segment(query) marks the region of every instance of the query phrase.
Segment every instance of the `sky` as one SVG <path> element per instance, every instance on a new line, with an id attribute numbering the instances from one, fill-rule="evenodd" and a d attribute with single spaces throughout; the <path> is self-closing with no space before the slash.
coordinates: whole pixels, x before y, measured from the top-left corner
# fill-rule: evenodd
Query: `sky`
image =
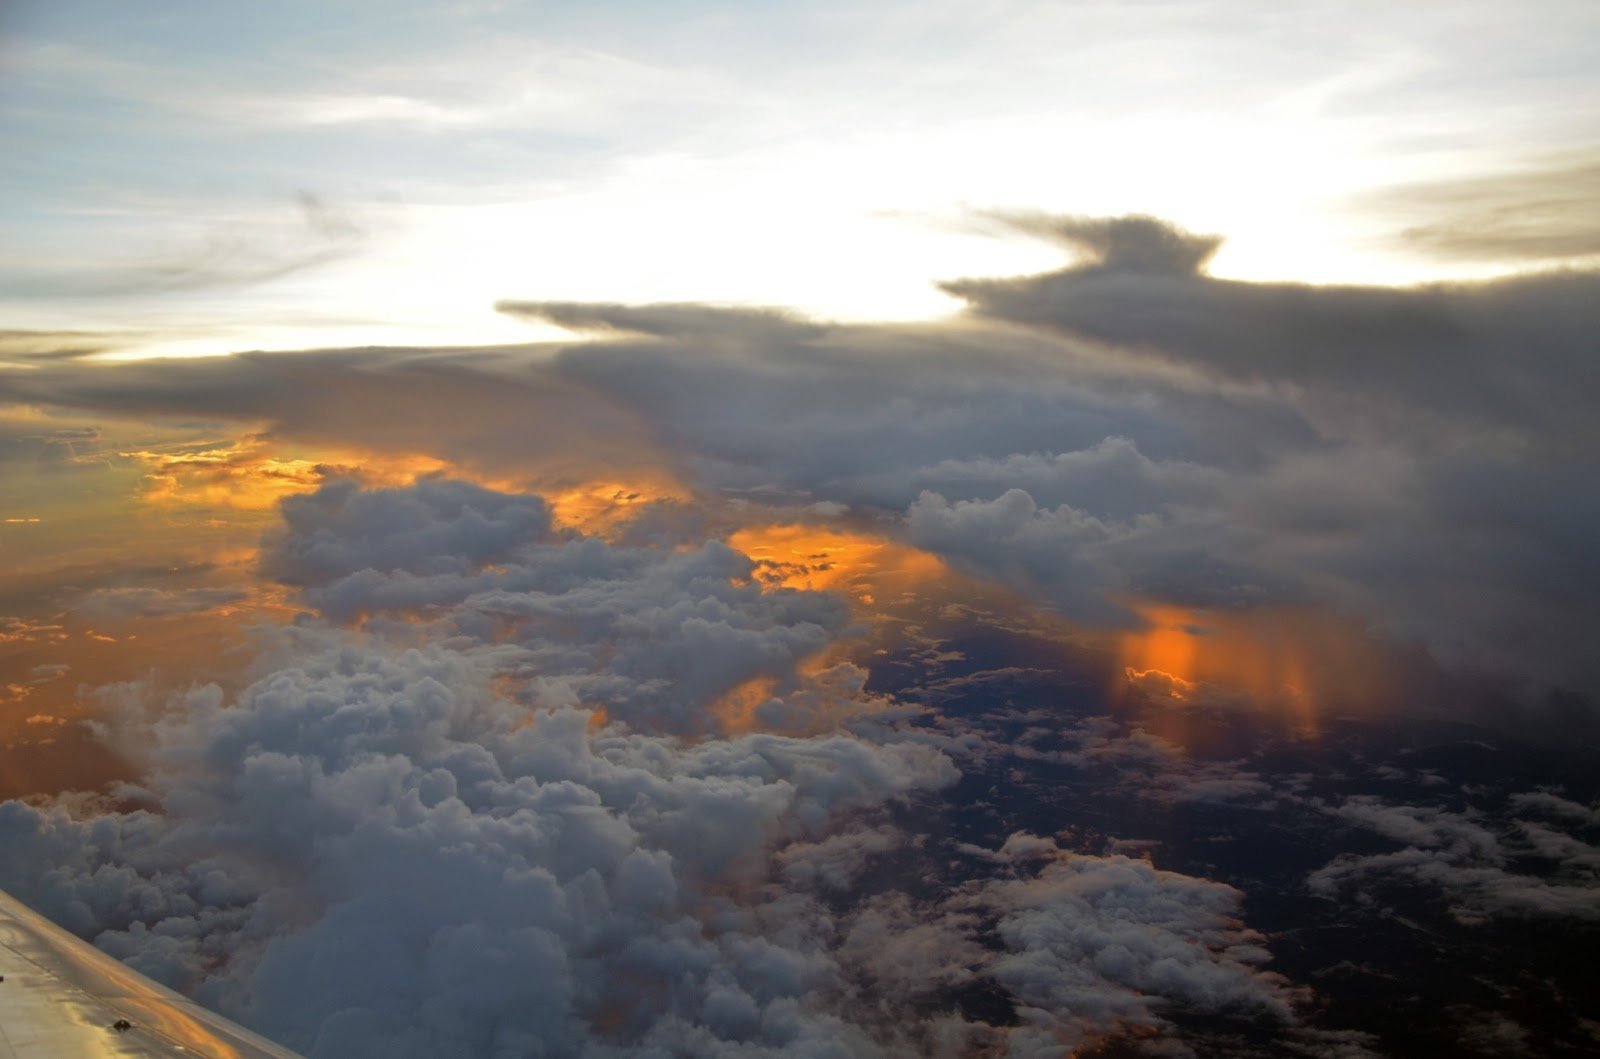
<path id="1" fill-rule="evenodd" d="M 1035 271 L 1050 260 L 1039 246 L 995 238 L 982 211 L 1031 208 L 1091 215 L 1148 213 L 1229 238 L 1213 267 L 1232 278 L 1389 283 L 1496 274 L 1532 263 L 1592 259 L 1597 247 L 1592 200 L 1596 17 L 1591 4 L 1464 2 L 1410 8 L 1374 3 L 1147 3 L 638 4 L 382 3 L 184 4 L 8 3 L 3 16 L 0 140 L 6 147 L 0 304 L 15 328 L 111 332 L 106 341 L 133 355 L 411 343 L 523 342 L 530 330 L 491 312 L 501 298 L 770 304 L 846 320 L 932 318 L 957 307 L 933 282 L 959 275 Z"/>
<path id="2" fill-rule="evenodd" d="M 1579 1054 L 1594 1042 L 1587 981 L 1547 954 L 1596 941 L 1600 627 L 1600 316 L 1600 10 L 1589 4 L 912 3 L 348 4 L 12 3 L 0 10 L 0 845 L 0 886 L 142 971 L 309 1056 L 1185 1055 Z M 1400 975 L 1448 994 L 1404 1027 L 1370 1006 Z"/>

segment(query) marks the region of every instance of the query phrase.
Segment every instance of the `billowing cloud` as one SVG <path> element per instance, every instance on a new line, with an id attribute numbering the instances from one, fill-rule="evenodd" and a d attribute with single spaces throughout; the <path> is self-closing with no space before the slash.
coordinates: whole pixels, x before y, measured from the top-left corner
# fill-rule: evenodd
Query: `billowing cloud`
<path id="1" fill-rule="evenodd" d="M 990 883 L 978 901 L 1001 912 L 997 928 L 1010 952 L 996 963 L 994 974 L 1022 1003 L 1020 1012 L 1028 1026 L 1020 1035 L 1020 1054 L 1047 1054 L 1051 1045 L 1074 1046 L 1125 1026 L 1160 1026 L 1159 1004 L 1189 1004 L 1204 1010 L 1248 1009 L 1285 1022 L 1290 1020 L 1292 994 L 1282 979 L 1259 968 L 1270 959 L 1260 937 L 1240 928 L 1235 916 L 1241 894 L 1227 885 L 1156 870 L 1149 863 L 1122 857 L 1082 857 L 1054 850 L 1053 843 L 1012 835 L 1000 852 L 1009 860 L 1045 860 L 1036 876 Z"/>
<path id="2" fill-rule="evenodd" d="M 6 433 L 13 459 L 106 457 L 175 535 L 254 507 L 271 525 L 257 546 L 195 573 L 108 574 L 103 558 L 60 580 L 63 615 L 219 619 L 251 576 L 301 613 L 258 632 L 249 674 L 172 697 L 150 682 L 101 689 L 94 729 L 139 777 L 102 795 L 0 805 L 0 882 L 111 951 L 310 1054 L 1052 1054 L 1134 1036 L 1159 1051 L 1211 1026 L 1261 1026 L 1309 1054 L 1363 1054 L 1368 1038 L 1307 1027 L 1307 989 L 1269 968 L 1276 939 L 1249 926 L 1240 864 L 1220 852 L 1270 814 L 1294 844 L 1281 886 L 1371 910 L 1398 891 L 1467 925 L 1589 922 L 1595 852 L 1590 795 L 1520 786 L 1462 805 L 1424 798 L 1445 773 L 1384 764 L 1368 790 L 1331 791 L 1295 741 L 1344 730 L 1342 713 L 1491 712 L 1502 726 L 1521 725 L 1520 703 L 1553 703 L 1545 728 L 1574 739 L 1593 727 L 1597 499 L 1590 271 L 1404 290 L 1219 281 L 1204 271 L 1217 242 L 1144 217 L 1092 219 L 1008 214 L 1000 222 L 1072 247 L 1078 263 L 1038 277 L 953 281 L 970 310 L 937 324 L 841 325 L 718 306 L 501 302 L 501 309 L 586 332 L 583 341 L 479 350 L 344 350 L 123 364 L 49 358 L 0 372 L 0 395 L 29 408 Z M 17 653 L 56 650 L 69 636 L 61 620 L 17 609 L 0 636 Z M 183 435 L 108 449 L 97 416 L 184 423 Z M 1167 818 L 1204 824 L 1175 860 L 1162 839 Z M 895 566 L 887 594 L 848 564 Z M 196 503 L 159 505 L 161 475 Z M 67 662 L 37 652 L 19 673 Z"/>
<path id="3" fill-rule="evenodd" d="M 1007 874 L 936 889 L 869 882 L 873 869 L 925 844 L 903 813 L 958 780 L 960 741 L 897 721 L 904 710 L 800 664 L 848 631 L 848 615 L 830 595 L 761 586 L 748 558 L 712 541 L 695 550 L 631 547 L 553 531 L 540 498 L 430 477 L 407 489 L 362 489 L 341 481 L 283 504 L 284 527 L 267 542 L 262 568 L 298 586 L 315 613 L 265 635 L 256 677 L 236 694 L 205 685 L 163 705 L 127 686 L 106 731 L 143 762 L 143 778 L 114 792 L 118 803 L 0 804 L 0 883 L 115 955 L 311 1055 L 956 1054 L 1009 1042 L 1022 1055 L 1128 1031 L 1164 1031 L 1156 999 L 1295 1022 L 1294 991 L 1262 967 L 1261 939 L 1238 923 L 1238 891 L 1127 859 L 1064 853 L 1047 840 L 1018 836 L 978 860 Z M 719 735 L 719 702 L 754 677 L 767 677 L 792 731 Z M 1021 1020 L 1003 1025 L 961 1014 L 953 997 L 980 981 L 1013 997 Z M 855 695 L 852 712 L 823 703 L 829 694 Z M 935 952 L 928 966 L 889 960 Z M 985 919 L 998 923 L 999 942 L 985 941 Z M 913 1001 L 935 1014 L 906 1020 Z"/>
<path id="4" fill-rule="evenodd" d="M 911 327 L 822 325 L 760 310 L 507 301 L 501 308 L 603 333 L 580 344 L 477 353 L 382 350 L 119 365 L 54 364 L 0 377 L 0 388 L 15 398 L 121 411 L 218 414 L 270 422 L 270 436 L 424 453 L 495 473 L 573 480 L 628 466 L 685 481 L 705 495 L 758 497 L 768 504 L 836 504 L 880 518 L 880 526 L 1093 623 L 1126 623 L 1128 594 L 1222 607 L 1309 602 L 1343 611 L 1397 643 L 1421 643 L 1441 664 L 1535 687 L 1600 687 L 1582 631 L 1598 618 L 1584 586 L 1600 576 L 1584 527 L 1595 522 L 1596 389 L 1589 366 L 1596 273 L 1571 272 L 1406 289 L 1247 283 L 1209 278 L 1200 269 L 1215 242 L 1145 218 L 1083 219 L 1018 214 L 1005 222 L 1087 249 L 1087 261 L 1040 277 L 951 282 L 972 311 L 947 323 Z"/>

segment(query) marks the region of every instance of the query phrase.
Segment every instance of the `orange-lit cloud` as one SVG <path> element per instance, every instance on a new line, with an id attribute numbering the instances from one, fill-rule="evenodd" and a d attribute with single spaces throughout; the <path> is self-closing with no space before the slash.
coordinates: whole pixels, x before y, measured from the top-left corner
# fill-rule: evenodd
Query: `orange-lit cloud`
<path id="1" fill-rule="evenodd" d="M 1131 605 L 1145 624 L 1118 636 L 1115 645 L 1120 678 L 1150 701 L 1177 704 L 1233 700 L 1275 712 L 1294 727 L 1315 732 L 1320 709 L 1357 706 L 1383 687 L 1394 664 L 1383 648 L 1352 620 L 1312 607 L 1273 607 L 1242 611 L 1203 610 L 1140 600 Z"/>
<path id="2" fill-rule="evenodd" d="M 550 505 L 557 525 L 587 534 L 610 538 L 621 526 L 631 521 L 645 505 L 667 501 L 685 502 L 693 498 L 690 490 L 665 471 L 635 471 L 625 478 L 601 478 L 574 485 L 540 490 Z"/>
<path id="3" fill-rule="evenodd" d="M 448 469 L 446 462 L 423 455 L 326 450 L 307 455 L 270 450 L 264 438 L 247 436 L 232 444 L 204 449 L 170 452 L 142 450 L 121 451 L 119 456 L 148 465 L 143 498 L 148 504 L 261 511 L 273 509 L 283 497 L 313 490 L 332 477 L 354 477 L 376 485 L 403 485 L 422 475 Z"/>
<path id="4" fill-rule="evenodd" d="M 727 544 L 749 556 L 757 565 L 756 578 L 768 586 L 838 592 L 864 605 L 880 605 L 929 585 L 947 574 L 947 564 L 930 553 L 874 535 L 837 528 L 798 523 L 749 526 L 730 535 Z"/>
<path id="5" fill-rule="evenodd" d="M 716 719 L 726 734 L 741 734 L 755 730 L 759 727 L 758 710 L 778 693 L 780 685 L 778 678 L 762 674 L 742 682 L 719 697 L 710 707 L 710 714 Z"/>
<path id="6" fill-rule="evenodd" d="M 53 621 L 42 621 L 19 617 L 0 617 L 0 644 L 37 642 L 41 641 L 58 642 L 67 638 L 64 626 Z"/>

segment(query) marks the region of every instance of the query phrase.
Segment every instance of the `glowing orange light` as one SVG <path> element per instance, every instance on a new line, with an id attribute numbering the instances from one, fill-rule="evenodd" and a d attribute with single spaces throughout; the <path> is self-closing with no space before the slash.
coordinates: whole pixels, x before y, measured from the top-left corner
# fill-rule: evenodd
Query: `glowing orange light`
<path id="1" fill-rule="evenodd" d="M 633 519 L 645 505 L 665 501 L 688 501 L 693 495 L 679 483 L 664 473 L 634 475 L 627 479 L 599 479 L 564 488 L 540 490 L 551 507 L 557 525 L 591 535 L 610 537 L 621 527 Z"/>
<path id="2" fill-rule="evenodd" d="M 801 524 L 747 526 L 728 537 L 728 544 L 757 562 L 757 578 L 767 586 L 843 593 L 864 604 L 882 603 L 945 575 L 946 565 L 933 554 L 880 537 L 838 529 Z"/>
<path id="3" fill-rule="evenodd" d="M 1245 701 L 1274 711 L 1300 729 L 1315 732 L 1318 708 L 1333 700 L 1349 706 L 1371 697 L 1384 682 L 1391 663 L 1381 647 L 1351 620 L 1310 608 L 1273 607 L 1244 611 L 1207 611 L 1139 600 L 1129 604 L 1145 622 L 1141 628 L 1122 633 L 1115 642 L 1119 675 L 1153 701 L 1181 703 L 1203 699 Z"/>
<path id="4" fill-rule="evenodd" d="M 779 686 L 778 678 L 767 675 L 758 675 L 742 682 L 723 694 L 712 705 L 710 711 L 726 734 L 743 734 L 759 729 L 757 710 L 773 697 Z"/>
<path id="5" fill-rule="evenodd" d="M 314 457 L 266 452 L 263 439 L 248 436 L 231 445 L 195 451 L 165 452 L 140 450 L 120 452 L 120 456 L 142 462 L 152 468 L 145 478 L 144 501 L 153 505 L 268 511 L 286 496 L 313 491 L 330 478 L 348 474 L 372 485 L 404 485 L 428 473 L 437 473 L 451 468 L 444 461 L 418 454 L 387 454 L 330 450 L 317 452 Z"/>
<path id="6" fill-rule="evenodd" d="M 1140 617 L 1147 623 L 1144 629 L 1126 634 L 1120 645 L 1123 668 L 1140 675 L 1155 671 L 1177 681 L 1193 685 L 1198 655 L 1197 626 L 1193 613 L 1183 608 L 1146 603 L 1135 608 Z"/>

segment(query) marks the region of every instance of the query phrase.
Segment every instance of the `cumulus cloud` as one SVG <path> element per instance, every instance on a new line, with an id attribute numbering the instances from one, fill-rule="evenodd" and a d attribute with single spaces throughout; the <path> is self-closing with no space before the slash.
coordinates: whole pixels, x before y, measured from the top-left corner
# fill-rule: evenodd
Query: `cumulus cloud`
<path id="1" fill-rule="evenodd" d="M 1385 888 L 1410 886 L 1435 894 L 1447 903 L 1451 916 L 1466 924 L 1483 924 L 1497 918 L 1526 918 L 1600 922 L 1600 845 L 1595 845 L 1595 810 L 1545 792 L 1522 792 L 1511 796 L 1508 813 L 1492 815 L 1480 810 L 1453 811 L 1435 806 L 1394 804 L 1372 796 L 1351 797 L 1329 810 L 1338 817 L 1381 836 L 1399 848 L 1372 854 L 1343 853 L 1307 877 L 1311 892 L 1331 898 L 1349 895 L 1368 903 L 1379 901 Z"/>
<path id="2" fill-rule="evenodd" d="M 713 710 L 721 698 L 747 682 L 766 677 L 779 692 L 817 692 L 822 708 L 828 686 L 826 679 L 802 689 L 795 668 L 846 629 L 851 617 L 841 601 L 815 593 L 763 592 L 748 558 L 717 542 L 682 550 L 613 546 L 594 538 L 553 536 L 543 500 L 447 480 L 426 478 L 406 490 L 362 490 L 345 481 L 284 503 L 285 527 L 263 554 L 263 569 L 288 583 L 305 586 L 305 599 L 334 621 L 434 619 L 433 634 L 490 656 L 536 682 L 540 694 L 571 704 L 603 702 L 608 715 L 647 729 L 696 733 L 720 727 Z"/>
<path id="3" fill-rule="evenodd" d="M 353 578 L 462 578 L 513 566 L 537 584 L 487 586 L 501 615 L 518 599 L 588 625 L 565 636 L 495 637 L 470 585 L 453 598 L 454 635 L 415 650 L 382 635 L 309 624 L 284 630 L 274 663 L 233 701 L 213 688 L 196 690 L 156 727 L 143 788 L 123 795 L 159 808 L 76 819 L 66 809 L 5 805 L 6 885 L 141 969 L 187 988 L 313 1055 L 568 1054 L 683 1047 L 699 1051 L 865 1051 L 870 1037 L 819 1006 L 841 975 L 824 938 L 788 926 L 794 894 L 762 895 L 773 849 L 846 846 L 851 819 L 954 778 L 950 760 L 922 743 L 869 743 L 840 731 L 804 739 L 762 734 L 690 743 L 596 722 L 601 703 L 627 717 L 622 690 L 669 695 L 652 666 L 683 670 L 670 693 L 701 711 L 744 671 L 717 653 L 746 651 L 745 639 L 784 641 L 787 601 L 804 608 L 806 594 L 781 593 L 771 613 L 759 614 L 760 590 L 729 581 L 749 564 L 724 548 L 686 559 L 672 552 L 612 554 L 600 541 L 545 542 L 549 522 L 540 500 L 430 479 L 411 489 L 360 491 L 340 482 L 285 510 L 286 526 L 266 561 L 279 575 L 313 586 L 334 586 Z M 740 602 L 764 626 L 737 628 L 726 621 Z M 846 883 L 851 858 L 828 857 L 827 878 Z M 577 689 L 574 682 L 598 668 L 598 685 Z M 753 666 L 777 664 L 756 645 Z"/>
<path id="4" fill-rule="evenodd" d="M 322 583 L 368 569 L 381 573 L 444 574 L 468 570 L 507 556 L 517 545 L 546 536 L 551 528 L 549 512 L 541 498 L 508 495 L 463 482 L 424 477 L 413 488 L 364 491 L 352 481 L 334 482 L 309 495 L 288 497 L 281 504 L 285 530 L 263 564 L 266 572 L 282 582 L 299 585 Z"/>
<path id="5" fill-rule="evenodd" d="M 848 611 L 829 595 L 762 587 L 748 558 L 714 541 L 695 548 L 644 548 L 554 531 L 539 497 L 428 477 L 405 489 L 363 489 L 342 481 L 283 504 L 284 525 L 267 539 L 261 568 L 298 587 L 308 614 L 263 636 L 256 676 L 236 693 L 201 686 L 166 704 L 129 685 L 107 730 L 142 762 L 142 778 L 112 796 L 0 805 L 0 884 L 121 959 L 311 1056 L 566 1055 L 956 1055 L 1003 1047 L 1027 1055 L 1122 1031 L 1166 1032 L 1165 1003 L 1293 1021 L 1295 993 L 1262 967 L 1261 939 L 1239 924 L 1237 890 L 1128 859 L 1064 853 L 1048 840 L 1017 835 L 980 862 L 999 874 L 929 887 L 920 867 L 888 869 L 929 842 L 906 813 L 958 781 L 962 742 L 903 721 L 836 666 L 815 674 L 801 664 L 850 630 Z M 784 731 L 727 731 L 719 708 L 729 690 L 761 677 Z M 962 1013 L 955 997 L 980 985 L 1010 999 L 1021 1019 L 992 1021 Z"/>
<path id="6" fill-rule="evenodd" d="M 1060 852 L 1036 840 L 1011 853 L 1019 844 L 1015 835 L 1001 850 L 1012 860 L 1044 860 L 1036 875 L 987 884 L 975 901 L 1001 914 L 997 927 L 1010 952 L 996 963 L 993 973 L 1022 1003 L 1020 1011 L 1028 1027 L 1020 1036 L 1019 1054 L 1048 1054 L 1050 1046 L 1080 1047 L 1085 1041 L 1123 1027 L 1155 1028 L 1164 1024 L 1157 1008 L 1164 1004 L 1187 1004 L 1205 1010 L 1247 1009 L 1284 1022 L 1291 1020 L 1293 992 L 1284 979 L 1260 968 L 1269 958 L 1261 937 L 1239 926 L 1236 913 L 1242 894 L 1225 884 L 1159 871 L 1146 862 L 1120 856 L 1088 857 Z"/>

